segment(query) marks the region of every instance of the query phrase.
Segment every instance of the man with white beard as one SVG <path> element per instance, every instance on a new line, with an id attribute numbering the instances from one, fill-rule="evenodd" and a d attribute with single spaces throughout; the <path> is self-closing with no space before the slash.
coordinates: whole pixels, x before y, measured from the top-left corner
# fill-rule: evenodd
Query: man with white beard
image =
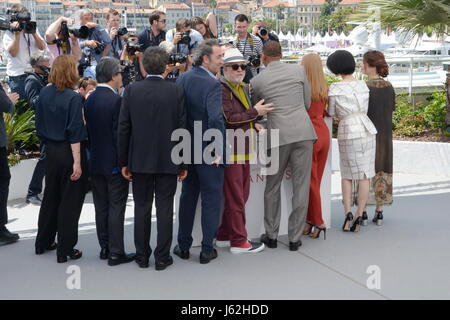
<path id="1" fill-rule="evenodd" d="M 263 127 L 255 122 L 259 117 L 265 115 L 273 109 L 271 104 L 264 104 L 264 100 L 259 101 L 253 108 L 248 91 L 248 86 L 243 82 L 248 64 L 241 52 L 234 47 L 225 51 L 224 58 L 223 76 L 221 80 L 222 90 L 222 107 L 227 129 L 228 141 L 231 145 L 231 151 L 226 160 L 224 187 L 225 206 L 221 225 L 218 232 L 216 246 L 221 247 L 230 247 L 231 253 L 250 253 L 261 252 L 264 248 L 264 244 L 247 241 L 247 232 L 245 226 L 245 205 L 249 197 L 250 187 L 250 161 L 253 154 L 253 137 L 254 129 L 260 131 Z"/>

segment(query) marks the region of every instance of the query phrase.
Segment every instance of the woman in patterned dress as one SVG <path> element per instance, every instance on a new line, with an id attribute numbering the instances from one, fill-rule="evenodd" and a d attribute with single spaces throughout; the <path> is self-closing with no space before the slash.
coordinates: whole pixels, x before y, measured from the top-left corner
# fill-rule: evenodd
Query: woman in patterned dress
<path id="1" fill-rule="evenodd" d="M 368 116 L 374 124 L 377 130 L 375 168 L 376 175 L 371 179 L 368 205 L 376 204 L 375 214 L 372 221 L 378 225 L 382 225 L 383 217 L 383 206 L 393 204 L 392 189 L 393 157 L 392 126 L 392 115 L 395 108 L 395 92 L 390 82 L 383 79 L 389 75 L 388 66 L 382 52 L 378 51 L 369 51 L 363 55 L 363 62 L 362 71 L 370 78 L 366 83 L 370 91 L 369 98 Z"/>
<path id="2" fill-rule="evenodd" d="M 375 142 L 376 128 L 367 116 L 369 97 L 369 90 L 365 82 L 356 79 L 353 75 L 355 68 L 355 60 L 350 52 L 343 50 L 338 50 L 328 57 L 327 66 L 330 71 L 341 77 L 342 81 L 332 84 L 329 89 L 329 114 L 340 119 L 338 130 L 338 141 L 340 157 L 341 183 L 345 214 L 343 230 L 348 231 L 358 232 L 362 222 L 362 216 L 367 202 L 369 191 L 369 179 L 375 176 Z M 359 185 L 358 192 L 358 206 L 355 219 L 351 211 L 352 187 L 352 180 L 358 180 Z"/>

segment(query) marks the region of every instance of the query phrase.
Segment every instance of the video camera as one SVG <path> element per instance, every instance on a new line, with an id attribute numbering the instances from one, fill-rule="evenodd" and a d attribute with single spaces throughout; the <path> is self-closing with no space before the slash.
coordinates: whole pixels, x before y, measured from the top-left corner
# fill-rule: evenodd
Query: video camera
<path id="1" fill-rule="evenodd" d="M 17 13 L 11 13 L 8 9 L 7 14 L 9 15 L 9 19 L 4 17 L 0 17 L 0 30 L 8 30 L 12 32 L 24 31 L 26 33 L 31 34 L 36 33 L 37 26 L 35 21 L 31 21 L 31 16 L 29 12 Z M 19 26 L 16 28 L 11 28 L 10 24 L 14 22 L 19 22 Z"/>
<path id="2" fill-rule="evenodd" d="M 63 37 L 64 40 L 68 40 L 71 34 L 78 38 L 84 39 L 88 38 L 89 34 L 89 28 L 85 26 L 81 26 L 80 28 L 68 28 L 67 23 L 68 22 L 62 22 L 61 25 L 61 29 L 60 33 L 64 36 Z"/>
<path id="3" fill-rule="evenodd" d="M 144 51 L 143 47 L 142 43 L 141 45 L 138 41 L 128 41 L 126 42 L 127 48 L 127 52 L 129 56 L 133 56 L 137 53 L 135 52 L 142 52 Z"/>

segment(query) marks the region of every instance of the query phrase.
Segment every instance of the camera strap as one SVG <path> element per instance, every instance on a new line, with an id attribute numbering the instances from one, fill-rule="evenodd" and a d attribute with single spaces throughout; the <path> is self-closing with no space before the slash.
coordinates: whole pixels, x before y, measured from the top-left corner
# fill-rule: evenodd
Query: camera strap
<path id="1" fill-rule="evenodd" d="M 247 43 L 249 44 L 252 52 L 251 54 L 253 55 L 254 51 L 254 41 L 252 36 L 248 33 L 247 32 L 247 36 L 244 45 L 243 50 L 244 52 L 240 52 L 245 56 L 245 49 L 247 47 Z M 240 41 L 239 36 L 237 36 L 236 45 L 236 46 L 239 50 L 239 43 Z"/>
<path id="2" fill-rule="evenodd" d="M 27 36 L 29 37 L 25 36 L 25 33 L 23 33 L 24 38 L 27 44 L 27 46 L 30 59 L 31 57 L 31 44 L 30 35 Z"/>

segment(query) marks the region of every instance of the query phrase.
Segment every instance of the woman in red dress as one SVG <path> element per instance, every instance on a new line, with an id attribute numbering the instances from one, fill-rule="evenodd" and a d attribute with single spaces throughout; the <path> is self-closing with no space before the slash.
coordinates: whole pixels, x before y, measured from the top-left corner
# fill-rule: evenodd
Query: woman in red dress
<path id="1" fill-rule="evenodd" d="M 304 68 L 310 85 L 311 91 L 312 102 L 308 112 L 315 129 L 318 138 L 313 148 L 313 158 L 312 167 L 310 188 L 309 205 L 304 234 L 314 238 L 319 238 L 321 231 L 324 231 L 324 238 L 326 238 L 326 226 L 322 216 L 321 200 L 320 191 L 321 182 L 327 159 L 330 146 L 330 137 L 329 130 L 323 118 L 328 116 L 325 109 L 328 98 L 328 86 L 325 78 L 321 59 L 319 55 L 313 53 L 304 56 L 301 63 Z"/>

